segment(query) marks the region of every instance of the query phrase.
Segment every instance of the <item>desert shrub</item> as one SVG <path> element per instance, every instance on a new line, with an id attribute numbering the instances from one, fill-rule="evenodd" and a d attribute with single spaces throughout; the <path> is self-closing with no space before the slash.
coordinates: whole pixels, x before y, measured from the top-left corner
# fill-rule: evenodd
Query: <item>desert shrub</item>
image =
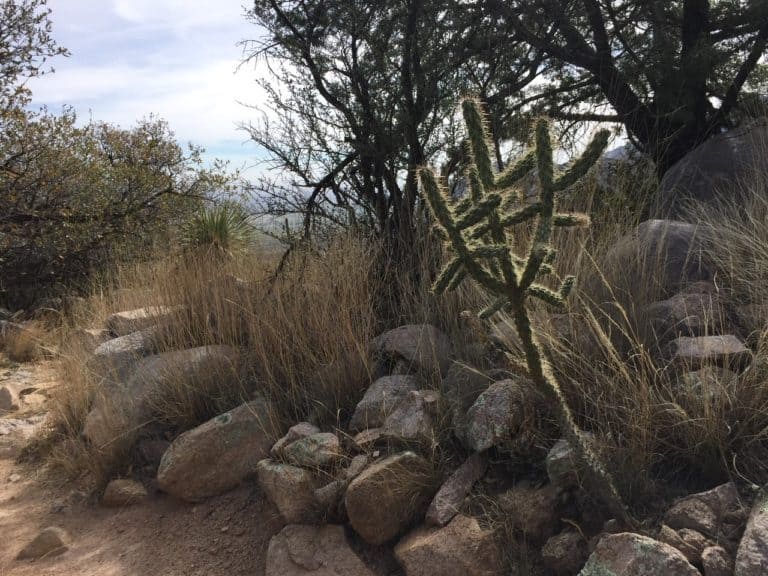
<path id="1" fill-rule="evenodd" d="M 192 216 L 181 228 L 181 242 L 184 248 L 192 252 L 216 256 L 228 257 L 246 251 L 253 243 L 255 239 L 255 229 L 250 220 L 250 216 L 243 205 L 233 201 L 228 201 L 220 204 L 202 209 Z"/>
<path id="2" fill-rule="evenodd" d="M 199 198 L 225 190 L 229 182 L 222 170 L 203 168 L 199 148 L 184 152 L 165 122 L 149 117 L 128 130 L 96 121 L 79 127 L 75 113 L 67 109 L 60 115 L 15 110 L 4 114 L 0 143 L 0 299 L 13 308 L 28 306 L 40 298 L 87 282 L 88 275 L 112 262 L 141 255 L 158 235 L 166 233 L 198 208 Z"/>

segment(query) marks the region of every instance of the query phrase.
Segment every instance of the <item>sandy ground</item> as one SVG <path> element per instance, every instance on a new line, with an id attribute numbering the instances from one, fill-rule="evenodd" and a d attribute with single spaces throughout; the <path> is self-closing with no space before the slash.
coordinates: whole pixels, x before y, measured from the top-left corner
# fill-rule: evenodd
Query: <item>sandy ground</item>
<path id="1" fill-rule="evenodd" d="M 215 499 L 194 506 L 175 501 L 161 494 L 154 495 L 145 503 L 120 509 L 103 508 L 72 487 L 53 487 L 41 480 L 39 471 L 28 464 L 17 464 L 17 457 L 26 440 L 45 417 L 45 396 L 56 385 L 55 372 L 49 363 L 0 369 L 0 387 L 8 380 L 24 381 L 38 389 L 22 412 L 0 417 L 0 576 L 186 576 L 263 575 L 266 551 L 269 540 L 283 525 L 276 511 L 254 486 L 246 486 Z M 70 549 L 62 555 L 35 561 L 15 560 L 16 555 L 40 530 L 49 526 L 62 527 L 70 536 Z"/>

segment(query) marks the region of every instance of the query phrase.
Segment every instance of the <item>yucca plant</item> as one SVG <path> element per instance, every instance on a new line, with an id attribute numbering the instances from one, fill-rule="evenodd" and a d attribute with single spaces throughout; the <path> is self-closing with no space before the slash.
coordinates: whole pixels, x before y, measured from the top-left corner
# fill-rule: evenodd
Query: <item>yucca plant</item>
<path id="1" fill-rule="evenodd" d="M 502 310 L 512 316 L 524 353 L 523 358 L 510 358 L 517 370 L 541 389 L 549 400 L 563 433 L 574 450 L 596 495 L 616 517 L 631 525 L 632 521 L 610 475 L 578 426 L 550 366 L 541 350 L 529 318 L 529 296 L 561 308 L 574 284 L 574 277 L 565 278 L 556 291 L 536 281 L 552 272 L 556 252 L 551 243 L 554 227 L 588 226 L 590 221 L 586 215 L 556 212 L 556 194 L 578 182 L 596 162 L 607 145 L 609 132 L 599 131 L 581 156 L 562 174 L 555 174 L 549 121 L 541 119 L 536 122 L 534 148 L 503 172 L 495 174 L 492 166 L 487 125 L 479 101 L 467 98 L 461 103 L 470 149 L 470 164 L 466 174 L 470 191 L 468 197 L 458 202 L 453 202 L 447 189 L 432 169 L 425 167 L 418 171 L 421 189 L 437 222 L 438 229 L 454 255 L 435 282 L 434 289 L 438 294 L 456 288 L 464 279 L 471 278 L 497 299 L 479 315 L 485 319 Z M 515 250 L 514 227 L 525 223 L 535 223 L 534 232 L 526 252 Z M 529 202 L 524 186 L 514 187 L 535 168 L 538 174 L 539 190 L 537 201 Z M 516 206 L 509 212 L 502 211 L 509 206 Z"/>
<path id="2" fill-rule="evenodd" d="M 250 220 L 250 216 L 244 206 L 235 202 L 225 202 L 214 206 L 203 209 L 196 214 L 182 227 L 181 240 L 183 248 L 190 252 L 214 256 L 230 257 L 246 250 L 252 245 L 255 239 L 255 229 Z"/>

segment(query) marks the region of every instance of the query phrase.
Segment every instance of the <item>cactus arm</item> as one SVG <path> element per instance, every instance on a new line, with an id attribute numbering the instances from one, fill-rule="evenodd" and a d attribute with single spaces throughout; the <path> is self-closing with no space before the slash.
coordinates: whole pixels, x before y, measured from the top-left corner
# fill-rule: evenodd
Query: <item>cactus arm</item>
<path id="1" fill-rule="evenodd" d="M 493 171 L 488 139 L 488 135 L 487 120 L 481 110 L 480 104 L 477 100 L 471 99 L 465 99 L 462 103 L 462 111 L 469 138 L 473 163 L 477 171 L 478 177 L 486 189 L 492 188 L 494 181 Z"/>
<path id="2" fill-rule="evenodd" d="M 584 152 L 554 183 L 553 187 L 554 191 L 561 191 L 571 186 L 586 175 L 590 168 L 596 164 L 608 144 L 610 133 L 608 130 L 600 130 L 595 135 L 588 145 Z"/>

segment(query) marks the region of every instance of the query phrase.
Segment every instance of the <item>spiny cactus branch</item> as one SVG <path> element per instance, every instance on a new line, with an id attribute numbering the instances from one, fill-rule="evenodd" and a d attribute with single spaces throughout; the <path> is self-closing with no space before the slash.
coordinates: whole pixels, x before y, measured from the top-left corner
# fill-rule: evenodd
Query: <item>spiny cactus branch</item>
<path id="1" fill-rule="evenodd" d="M 499 174 L 494 174 L 490 152 L 487 122 L 479 102 L 468 98 L 461 103 L 467 132 L 471 163 L 466 173 L 470 191 L 469 198 L 454 204 L 432 169 L 420 168 L 419 177 L 422 192 L 454 256 L 441 272 L 434 286 L 436 292 L 441 293 L 456 287 L 468 276 L 496 297 L 479 315 L 483 319 L 503 310 L 512 315 L 524 354 L 524 365 L 512 357 L 513 365 L 543 391 L 550 400 L 561 429 L 585 468 L 592 489 L 612 513 L 630 526 L 634 524 L 615 487 L 614 481 L 576 423 L 566 399 L 541 350 L 531 326 L 527 305 L 529 296 L 541 300 L 552 306 L 563 307 L 574 285 L 574 277 L 564 278 L 557 291 L 535 281 L 552 272 L 556 252 L 550 243 L 554 227 L 589 226 L 589 219 L 586 215 L 557 212 L 556 193 L 578 182 L 597 161 L 608 141 L 608 131 L 599 132 L 592 140 L 582 155 L 561 175 L 556 176 L 549 122 L 542 118 L 535 123 L 534 146 L 518 163 Z M 526 257 L 515 253 L 513 241 L 514 226 L 531 222 L 536 224 Z M 535 167 L 538 178 L 538 201 L 527 203 L 525 188 L 518 185 Z M 503 199 L 516 185 L 521 190 L 518 207 L 508 214 L 502 214 Z"/>

